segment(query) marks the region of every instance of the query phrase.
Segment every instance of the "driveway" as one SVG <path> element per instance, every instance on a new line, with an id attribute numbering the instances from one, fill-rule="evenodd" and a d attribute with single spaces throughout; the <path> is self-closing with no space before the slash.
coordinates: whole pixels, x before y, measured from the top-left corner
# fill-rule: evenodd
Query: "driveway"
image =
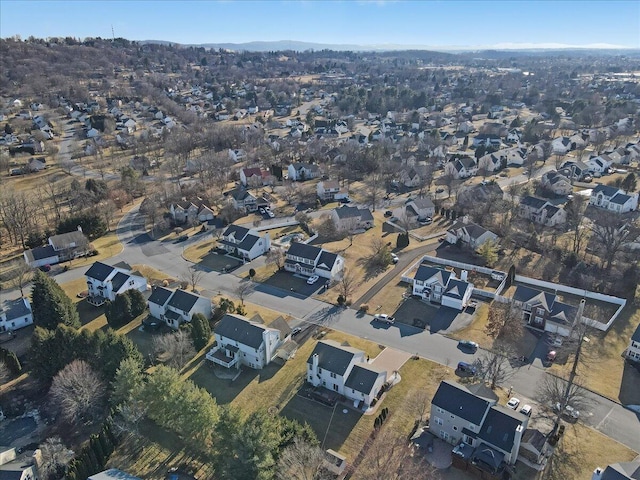
<path id="1" fill-rule="evenodd" d="M 406 352 L 405 352 L 391 348 L 386 348 L 370 363 L 377 368 L 386 370 L 388 379 L 392 376 L 394 372 L 399 371 L 403 364 L 412 357 Z"/>

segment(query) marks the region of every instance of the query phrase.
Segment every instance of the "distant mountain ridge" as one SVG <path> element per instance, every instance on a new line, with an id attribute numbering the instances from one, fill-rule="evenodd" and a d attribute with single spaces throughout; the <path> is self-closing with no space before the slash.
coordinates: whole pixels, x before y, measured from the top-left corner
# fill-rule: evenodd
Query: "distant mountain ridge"
<path id="1" fill-rule="evenodd" d="M 636 53 L 640 50 L 627 48 L 615 45 L 606 44 L 574 45 L 551 43 L 540 44 L 526 43 L 505 43 L 493 45 L 477 46 L 439 46 L 384 44 L 374 45 L 340 44 L 328 44 L 290 40 L 268 41 L 255 41 L 243 43 L 216 43 L 188 44 L 159 40 L 144 40 L 139 43 L 144 43 L 168 45 L 167 44 L 239 51 L 252 51 L 256 52 L 283 51 L 289 50 L 293 51 L 320 50 L 347 51 L 361 52 L 372 51 L 378 52 L 391 51 L 401 51 L 416 50 L 453 53 L 477 52 L 490 50 L 516 52 L 582 51 L 580 52 L 592 51 L 618 53 Z"/>

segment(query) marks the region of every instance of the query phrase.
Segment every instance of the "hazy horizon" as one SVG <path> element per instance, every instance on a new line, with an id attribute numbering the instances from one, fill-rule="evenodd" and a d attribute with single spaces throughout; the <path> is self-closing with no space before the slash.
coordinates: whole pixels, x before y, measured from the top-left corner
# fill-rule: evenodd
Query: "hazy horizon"
<path id="1" fill-rule="evenodd" d="M 640 49 L 640 2 L 623 0 L 579 2 L 569 1 L 396 1 L 341 0 L 329 1 L 195 1 L 175 2 L 125 1 L 43 1 L 3 0 L 0 4 L 0 31 L 2 37 L 20 36 L 41 38 L 70 36 L 78 38 L 115 36 L 139 41 L 152 40 L 184 44 L 211 44 L 285 41 L 384 48 L 427 48 L 447 50 L 476 49 L 538 49 L 581 48 Z"/>

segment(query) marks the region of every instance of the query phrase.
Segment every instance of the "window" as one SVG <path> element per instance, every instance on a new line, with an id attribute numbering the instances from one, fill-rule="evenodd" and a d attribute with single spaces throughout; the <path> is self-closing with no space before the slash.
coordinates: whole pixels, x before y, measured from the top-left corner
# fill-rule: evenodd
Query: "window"
<path id="1" fill-rule="evenodd" d="M 449 435 L 446 431 L 442 430 L 440 432 L 440 436 L 443 440 L 447 440 L 449 439 Z"/>
<path id="2" fill-rule="evenodd" d="M 336 374 L 332 372 L 331 375 L 330 373 L 331 378 L 336 378 Z"/>
<path id="3" fill-rule="evenodd" d="M 322 374 L 322 368 L 318 368 L 318 374 Z"/>
<path id="4" fill-rule="evenodd" d="M 323 380 L 322 383 L 323 386 L 326 386 L 326 381 Z"/>
<path id="5" fill-rule="evenodd" d="M 438 407 L 437 408 L 438 413 L 440 413 L 444 414 L 445 412 L 442 408 Z"/>
<path id="6" fill-rule="evenodd" d="M 334 390 L 337 391 L 339 390 L 339 388 L 338 384 L 334 384 L 333 387 Z"/>
<path id="7" fill-rule="evenodd" d="M 455 419 L 456 418 L 455 415 L 451 414 L 450 417 L 451 419 Z"/>
<path id="8" fill-rule="evenodd" d="M 458 431 L 458 427 L 457 426 L 453 426 L 453 430 L 456 431 Z"/>
<path id="9" fill-rule="evenodd" d="M 437 417 L 434 418 L 436 424 L 439 425 L 443 425 L 443 420 L 441 418 Z"/>

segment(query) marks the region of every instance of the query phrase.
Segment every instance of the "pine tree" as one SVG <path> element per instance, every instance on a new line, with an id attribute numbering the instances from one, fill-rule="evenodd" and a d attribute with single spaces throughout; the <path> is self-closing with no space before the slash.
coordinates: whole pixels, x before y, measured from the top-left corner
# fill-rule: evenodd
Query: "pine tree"
<path id="1" fill-rule="evenodd" d="M 209 322 L 204 315 L 198 313 L 193 316 L 191 323 L 191 332 L 193 340 L 194 345 L 197 350 L 200 350 L 205 347 L 209 340 L 211 336 L 211 328 Z"/>
<path id="2" fill-rule="evenodd" d="M 146 309 L 146 301 L 144 297 L 140 291 L 133 289 L 126 291 L 127 296 L 129 297 L 130 303 L 130 307 L 132 318 L 134 318 L 142 314 Z"/>
<path id="3" fill-rule="evenodd" d="M 34 322 L 36 325 L 53 331 L 60 324 L 76 328 L 80 327 L 80 319 L 75 305 L 55 281 L 42 272 L 36 271 L 33 281 L 32 296 L 32 307 Z"/>

